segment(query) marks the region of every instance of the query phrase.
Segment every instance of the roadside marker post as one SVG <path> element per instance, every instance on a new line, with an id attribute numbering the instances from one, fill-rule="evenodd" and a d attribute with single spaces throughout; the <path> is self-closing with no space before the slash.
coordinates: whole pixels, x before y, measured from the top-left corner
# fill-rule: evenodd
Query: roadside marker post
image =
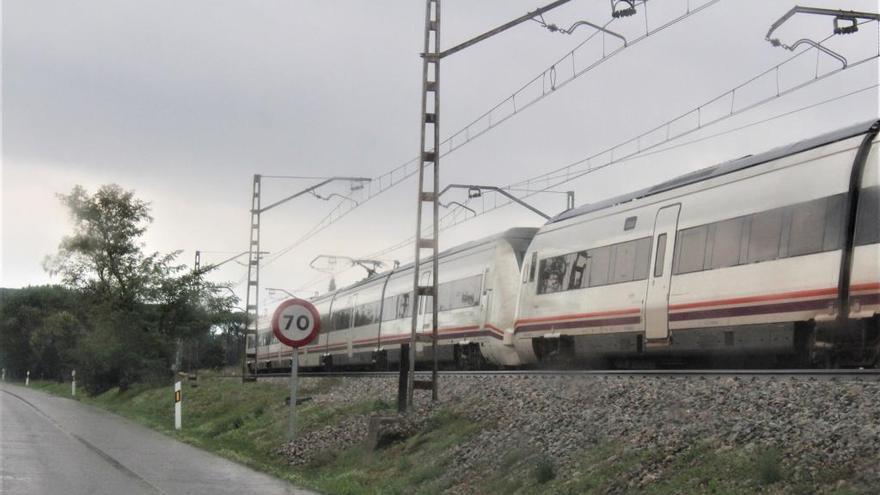
<path id="1" fill-rule="evenodd" d="M 4 367 L 2 370 L 2 381 L 5 382 L 6 374 L 6 370 Z"/>
<path id="2" fill-rule="evenodd" d="M 282 302 L 274 312 L 272 320 L 272 326 L 273 332 L 280 342 L 292 348 L 291 355 L 290 398 L 288 425 L 288 440 L 293 440 L 295 436 L 296 403 L 298 392 L 298 349 L 310 343 L 318 334 L 320 330 L 320 317 L 316 308 L 309 301 L 295 298 Z"/>
<path id="3" fill-rule="evenodd" d="M 76 371 L 72 369 L 71 374 L 71 379 L 72 377 L 71 386 L 71 395 L 75 397 L 76 395 Z"/>
<path id="4" fill-rule="evenodd" d="M 181 381 L 176 381 L 174 385 L 174 416 L 175 430 L 180 430 L 182 421 L 182 398 Z"/>
<path id="5" fill-rule="evenodd" d="M 28 387 L 29 385 L 29 379 L 30 373 L 29 369 L 26 373 L 26 377 L 25 386 Z"/>

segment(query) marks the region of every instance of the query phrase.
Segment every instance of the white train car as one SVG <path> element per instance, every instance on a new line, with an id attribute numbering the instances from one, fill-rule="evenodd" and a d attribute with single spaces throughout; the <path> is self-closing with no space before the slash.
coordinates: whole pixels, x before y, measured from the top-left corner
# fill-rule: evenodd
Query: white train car
<path id="1" fill-rule="evenodd" d="M 439 254 L 438 312 L 439 360 L 458 368 L 478 367 L 487 362 L 497 365 L 514 366 L 521 363 L 513 345 L 513 327 L 519 275 L 525 251 L 537 228 L 516 228 L 447 250 Z M 317 340 L 299 351 L 299 365 L 308 368 L 395 368 L 399 362 L 401 344 L 409 341 L 411 335 L 413 267 L 409 264 L 313 299 L 321 315 L 322 329 Z M 274 338 L 267 322 L 261 329 L 257 361 L 259 371 L 290 368 L 291 352 Z M 418 331 L 430 336 L 432 307 L 428 304 L 418 309 Z M 417 362 L 431 360 L 431 344 L 418 343 L 416 347 Z M 424 260 L 420 271 L 423 285 L 431 284 L 432 259 Z"/>
<path id="2" fill-rule="evenodd" d="M 880 346 L 877 315 L 880 310 L 880 175 L 876 142 L 878 122 L 869 122 L 771 151 L 704 169 L 638 192 L 566 212 L 553 219 L 534 236 L 523 267 L 513 342 L 523 363 L 575 358 L 627 361 L 653 355 L 794 355 L 815 361 L 824 356 L 857 365 L 876 361 Z"/>

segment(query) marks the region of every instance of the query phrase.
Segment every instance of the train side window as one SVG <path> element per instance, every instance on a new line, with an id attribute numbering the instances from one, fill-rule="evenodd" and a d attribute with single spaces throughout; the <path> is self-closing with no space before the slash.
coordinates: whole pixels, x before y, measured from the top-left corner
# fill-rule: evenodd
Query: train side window
<path id="1" fill-rule="evenodd" d="M 632 281 L 634 275 L 636 256 L 636 245 L 635 241 L 629 241 L 613 246 L 615 253 L 610 283 L 615 283 Z"/>
<path id="2" fill-rule="evenodd" d="M 667 234 L 663 233 L 658 236 L 658 239 L 656 251 L 654 273 L 654 277 L 659 277 L 663 275 L 664 265 L 665 261 L 665 257 Z"/>
<path id="3" fill-rule="evenodd" d="M 589 275 L 589 286 L 592 287 L 604 285 L 608 283 L 610 265 L 611 261 L 611 251 L 612 245 L 594 249 L 589 252 L 591 260 Z"/>
<path id="4" fill-rule="evenodd" d="M 877 219 L 880 214 L 880 186 L 860 189 L 858 209 L 856 217 L 856 229 L 854 237 L 854 241 L 856 245 L 862 245 L 880 243 L 880 220 Z"/>
<path id="5" fill-rule="evenodd" d="M 379 302 L 371 302 L 364 304 L 358 306 L 355 313 L 355 322 L 354 326 L 357 327 L 376 323 L 378 320 Z"/>
<path id="6" fill-rule="evenodd" d="M 529 282 L 534 282 L 535 278 L 537 263 L 537 259 L 538 253 L 534 251 L 531 258 L 531 262 L 529 272 Z"/>
<path id="7" fill-rule="evenodd" d="M 445 282 L 447 283 L 438 284 L 438 293 L 436 298 L 438 305 L 438 311 L 445 311 L 453 308 L 452 300 L 453 294 L 453 282 Z M 431 311 L 433 310 L 431 306 Z"/>
<path id="8" fill-rule="evenodd" d="M 783 213 L 782 209 L 775 209 L 773 210 L 757 213 L 752 216 L 749 240 L 748 256 L 747 261 L 750 263 L 776 259 L 779 254 L 780 242 L 782 231 L 782 221 Z"/>
<path id="9" fill-rule="evenodd" d="M 676 259 L 674 259 L 675 268 L 673 274 L 679 274 L 688 273 L 702 270 L 704 268 L 705 252 L 708 227 L 705 225 L 679 231 L 676 246 Z"/>
<path id="10" fill-rule="evenodd" d="M 643 280 L 647 279 L 650 265 L 652 238 L 650 237 L 646 237 L 635 241 L 636 245 L 635 264 L 633 276 L 633 280 Z"/>
<path id="11" fill-rule="evenodd" d="M 827 199 L 823 198 L 798 205 L 791 210 L 790 231 L 788 242 L 788 256 L 794 256 L 815 253 L 822 251 L 824 238 L 824 228 L 826 224 L 826 211 Z"/>
<path id="12" fill-rule="evenodd" d="M 340 330 L 349 328 L 351 324 L 351 314 L 352 310 L 350 308 L 334 311 L 331 317 L 333 321 L 333 330 Z"/>
<path id="13" fill-rule="evenodd" d="M 395 308 L 395 298 L 392 296 L 385 298 L 382 303 L 381 310 L 381 318 L 383 322 L 395 319 L 396 315 Z"/>
<path id="14" fill-rule="evenodd" d="M 404 293 L 397 296 L 396 307 L 396 319 L 408 318 L 412 316 L 412 311 L 410 301 L 411 293 Z"/>
<path id="15" fill-rule="evenodd" d="M 844 228 L 844 214 L 847 194 L 838 194 L 827 198 L 826 214 L 823 245 L 823 251 L 830 251 L 840 249 L 842 245 Z"/>
<path id="16" fill-rule="evenodd" d="M 458 280 L 453 283 L 452 309 L 471 307 L 479 304 L 482 279 L 482 275 L 473 276 Z"/>
<path id="17" fill-rule="evenodd" d="M 733 266 L 739 264 L 740 258 L 740 246 L 742 237 L 743 217 L 726 220 L 714 223 L 714 235 L 712 247 L 707 264 L 707 269 L 714 269 Z"/>
<path id="18" fill-rule="evenodd" d="M 358 327 L 370 324 L 370 316 L 368 307 L 364 304 L 354 307 L 354 322 L 353 327 Z"/>

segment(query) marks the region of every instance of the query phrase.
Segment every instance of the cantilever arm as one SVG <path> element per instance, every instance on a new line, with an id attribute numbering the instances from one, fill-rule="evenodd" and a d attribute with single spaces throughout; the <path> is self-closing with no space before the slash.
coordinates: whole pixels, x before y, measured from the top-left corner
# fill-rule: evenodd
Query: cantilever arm
<path id="1" fill-rule="evenodd" d="M 863 19 L 880 21 L 880 15 L 875 13 L 818 8 L 795 6 L 785 14 L 772 24 L 765 37 L 766 40 L 776 45 L 781 44 L 778 39 L 771 38 L 773 32 L 777 29 L 789 19 L 799 13 L 823 15 L 853 19 Z"/>
<path id="2" fill-rule="evenodd" d="M 547 220 L 551 220 L 551 216 L 548 215 L 499 187 L 495 186 L 472 185 L 460 184 L 449 184 L 438 194 L 438 198 L 450 189 L 482 189 L 493 191 L 501 194 L 516 203 L 526 208 Z"/>

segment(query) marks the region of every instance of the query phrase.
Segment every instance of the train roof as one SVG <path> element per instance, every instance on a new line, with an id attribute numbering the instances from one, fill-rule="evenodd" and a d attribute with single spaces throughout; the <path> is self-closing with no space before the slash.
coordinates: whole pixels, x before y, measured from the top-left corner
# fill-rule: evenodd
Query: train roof
<path id="1" fill-rule="evenodd" d="M 537 232 L 539 228 L 531 227 L 517 227 L 506 230 L 502 232 L 458 245 L 440 252 L 439 257 L 440 259 L 500 240 L 517 239 L 531 239 Z M 344 287 L 340 288 L 335 291 L 322 294 L 311 300 L 318 301 L 331 297 L 335 294 L 347 291 L 380 279 L 390 273 L 386 271 Z M 413 267 L 415 263 L 411 262 L 393 269 L 394 272 L 403 272 Z M 422 262 L 427 264 L 433 257 L 428 257 Z"/>
<path id="2" fill-rule="evenodd" d="M 614 197 L 595 203 L 586 204 L 561 213 L 548 221 L 548 224 L 554 223 L 653 195 L 741 170 L 791 155 L 867 133 L 875 125 L 880 124 L 878 120 L 871 120 L 770 150 L 756 155 L 748 155 L 713 166 L 697 170 L 674 178 L 656 185 L 630 193 Z"/>

